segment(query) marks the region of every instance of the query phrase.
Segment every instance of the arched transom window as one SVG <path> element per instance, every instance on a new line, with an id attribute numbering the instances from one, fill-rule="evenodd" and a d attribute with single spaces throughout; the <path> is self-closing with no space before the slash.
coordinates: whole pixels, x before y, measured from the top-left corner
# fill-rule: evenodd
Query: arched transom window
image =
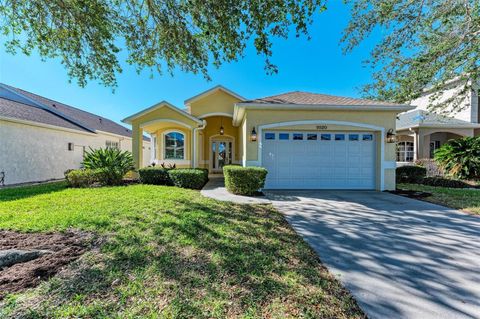
<path id="1" fill-rule="evenodd" d="M 185 137 L 183 133 L 177 132 L 171 132 L 165 135 L 164 146 L 164 159 L 184 159 L 185 155 Z"/>

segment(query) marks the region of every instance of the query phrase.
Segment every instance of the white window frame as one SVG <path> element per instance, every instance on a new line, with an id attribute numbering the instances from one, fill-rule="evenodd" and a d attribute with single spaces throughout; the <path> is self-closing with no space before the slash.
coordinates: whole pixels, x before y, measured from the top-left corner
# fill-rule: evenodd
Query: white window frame
<path id="1" fill-rule="evenodd" d="M 415 157 L 414 154 L 415 156 L 414 142 L 410 141 L 400 141 L 396 143 L 396 157 L 398 162 L 413 162 Z M 407 160 L 409 152 L 412 155 L 410 156 L 412 160 Z M 398 146 L 403 145 L 403 150 L 400 150 Z M 410 146 L 410 151 L 409 149 Z"/>
<path id="2" fill-rule="evenodd" d="M 106 140 L 105 145 L 106 148 L 110 148 L 119 150 L 120 149 L 120 145 L 119 141 Z"/>
<path id="3" fill-rule="evenodd" d="M 168 161 L 178 161 L 185 160 L 186 156 L 187 144 L 186 133 L 183 132 L 179 130 L 171 130 L 169 131 L 163 132 L 162 137 L 162 142 L 163 148 L 162 146 L 163 155 L 162 153 L 163 160 Z M 170 133 L 174 133 L 181 134 L 183 137 L 183 157 L 181 158 L 167 158 L 166 155 L 166 146 L 167 148 L 166 141 L 167 135 L 172 134 Z"/>

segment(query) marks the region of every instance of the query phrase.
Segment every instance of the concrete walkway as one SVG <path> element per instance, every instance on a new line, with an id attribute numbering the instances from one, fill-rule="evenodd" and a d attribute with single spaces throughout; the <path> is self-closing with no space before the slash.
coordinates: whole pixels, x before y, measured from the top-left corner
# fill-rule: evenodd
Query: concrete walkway
<path id="1" fill-rule="evenodd" d="M 201 193 L 203 196 L 211 198 L 222 201 L 229 201 L 240 204 L 268 204 L 272 202 L 264 196 L 259 197 L 255 197 L 243 196 L 232 194 L 226 190 L 223 177 L 211 177 L 208 182 L 201 191 Z"/>
<path id="2" fill-rule="evenodd" d="M 322 261 L 343 283 L 353 294 L 369 318 L 407 318 L 411 319 L 466 318 L 480 318 L 480 217 L 474 216 L 436 205 L 386 193 L 355 191 L 321 191 L 289 192 L 270 192 L 268 196 L 276 208 L 282 212 L 293 227 L 318 253 Z"/>

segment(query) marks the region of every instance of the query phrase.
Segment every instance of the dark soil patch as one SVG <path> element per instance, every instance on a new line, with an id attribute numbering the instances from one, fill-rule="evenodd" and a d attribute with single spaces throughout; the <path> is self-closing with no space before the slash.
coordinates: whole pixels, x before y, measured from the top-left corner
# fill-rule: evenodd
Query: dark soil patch
<path id="1" fill-rule="evenodd" d="M 389 191 L 390 193 L 415 199 L 421 199 L 426 198 L 432 196 L 432 194 L 431 193 L 419 191 L 397 189 L 393 191 Z"/>
<path id="2" fill-rule="evenodd" d="M 4 298 L 6 294 L 20 291 L 37 286 L 41 281 L 53 276 L 65 266 L 76 259 L 92 246 L 94 237 L 91 233 L 71 231 L 64 233 L 21 233 L 10 231 L 0 231 L 0 250 L 16 249 L 25 250 L 44 250 L 50 252 L 35 259 L 0 269 L 0 300 Z"/>

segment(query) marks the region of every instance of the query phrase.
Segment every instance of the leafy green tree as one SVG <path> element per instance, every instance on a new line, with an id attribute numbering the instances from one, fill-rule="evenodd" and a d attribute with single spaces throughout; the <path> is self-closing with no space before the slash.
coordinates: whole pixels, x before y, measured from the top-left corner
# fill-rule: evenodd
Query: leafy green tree
<path id="1" fill-rule="evenodd" d="M 107 148 L 103 149 L 91 149 L 85 153 L 84 158 L 82 163 L 85 168 L 88 169 L 94 170 L 101 184 L 108 185 L 120 185 L 126 173 L 134 169 L 134 164 L 132 154 L 127 151 L 122 151 L 115 148 Z"/>
<path id="2" fill-rule="evenodd" d="M 425 88 L 430 87 L 436 92 L 430 104 L 431 108 L 443 111 L 446 105 L 450 105 L 458 112 L 461 103 L 479 78 L 480 52 L 480 1 L 474 0 L 345 0 L 352 8 L 352 17 L 342 39 L 345 52 L 350 52 L 373 33 L 381 35 L 381 39 L 372 50 L 370 59 L 366 63 L 374 69 L 373 82 L 363 87 L 366 96 L 399 102 L 407 102 L 419 96 Z M 443 91 L 453 79 L 461 89 L 451 97 L 442 96 Z"/>
<path id="3" fill-rule="evenodd" d="M 464 137 L 466 138 L 451 140 L 439 148 L 435 153 L 435 159 L 445 170 L 448 173 L 454 177 L 462 179 L 469 179 L 480 178 L 480 137 Z"/>
<path id="4" fill-rule="evenodd" d="M 218 67 L 225 62 L 234 61 L 243 56 L 247 44 L 253 43 L 257 53 L 265 57 L 265 68 L 268 73 L 278 72 L 276 66 L 271 63 L 272 49 L 271 36 L 286 38 L 293 25 L 297 36 L 306 35 L 314 13 L 325 9 L 323 0 L 157 0 L 0 0 L 0 28 L 6 41 L 7 52 L 15 53 L 19 50 L 28 55 L 36 49 L 43 58 L 60 58 L 71 78 L 75 78 L 82 87 L 89 80 L 98 80 L 108 86 L 115 86 L 117 73 L 121 71 L 120 60 L 124 59 L 140 71 L 146 68 L 152 73 L 172 72 L 177 67 L 184 71 L 203 74 L 208 79 L 207 67 L 211 64 Z"/>

